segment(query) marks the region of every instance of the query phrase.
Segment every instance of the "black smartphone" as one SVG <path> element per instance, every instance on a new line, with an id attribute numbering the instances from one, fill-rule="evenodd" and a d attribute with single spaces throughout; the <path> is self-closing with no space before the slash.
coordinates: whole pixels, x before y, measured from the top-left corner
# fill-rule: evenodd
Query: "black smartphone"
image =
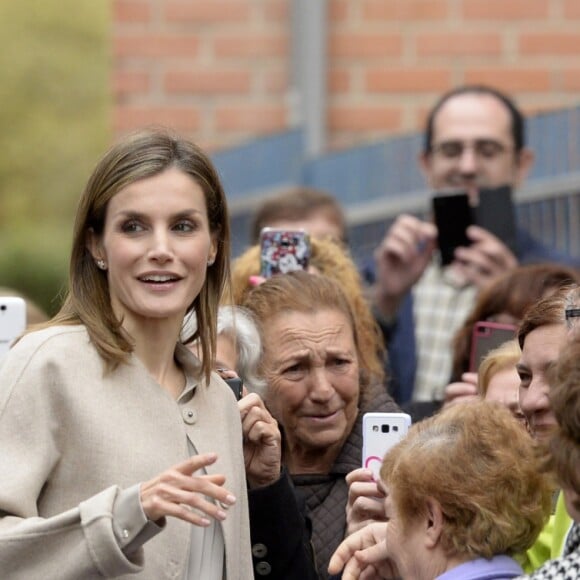
<path id="1" fill-rule="evenodd" d="M 232 390 L 237 401 L 241 400 L 243 393 L 243 384 L 242 380 L 238 377 L 224 379 L 227 384 L 229 385 Z"/>
<path id="2" fill-rule="evenodd" d="M 484 188 L 479 191 L 479 201 L 477 206 L 473 210 L 476 224 L 492 233 L 506 245 L 513 253 L 517 255 L 516 221 L 511 187 L 507 186 L 502 186 L 495 188 Z"/>
<path id="3" fill-rule="evenodd" d="M 470 206 L 467 193 L 459 193 L 448 195 L 436 194 L 432 199 L 432 203 L 435 221 L 438 232 L 438 245 L 440 252 L 441 265 L 445 266 L 451 263 L 454 259 L 455 248 L 469 246 L 471 243 L 466 233 L 468 226 L 474 224 L 474 218 L 472 209 Z"/>

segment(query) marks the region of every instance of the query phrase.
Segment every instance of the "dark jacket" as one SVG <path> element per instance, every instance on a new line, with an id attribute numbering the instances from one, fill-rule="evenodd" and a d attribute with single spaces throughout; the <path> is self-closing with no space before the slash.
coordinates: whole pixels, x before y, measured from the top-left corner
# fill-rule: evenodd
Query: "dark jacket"
<path id="1" fill-rule="evenodd" d="M 319 578 L 316 570 L 310 538 L 311 532 L 311 523 L 307 516 L 304 502 L 297 496 L 288 473 L 283 469 L 280 479 L 272 485 L 255 489 L 249 491 L 250 527 L 254 573 L 255 579 L 268 578 L 279 580 L 315 580 Z"/>

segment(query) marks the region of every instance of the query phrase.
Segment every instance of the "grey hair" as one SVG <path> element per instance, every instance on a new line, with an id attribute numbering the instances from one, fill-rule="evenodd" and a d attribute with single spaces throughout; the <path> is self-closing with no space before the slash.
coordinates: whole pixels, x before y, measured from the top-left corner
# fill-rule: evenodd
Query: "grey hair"
<path id="1" fill-rule="evenodd" d="M 253 317 L 249 310 L 240 306 L 230 305 L 221 305 L 218 310 L 217 323 L 217 336 L 224 334 L 232 338 L 237 353 L 237 367 L 235 371 L 242 380 L 249 392 L 255 392 L 263 398 L 266 392 L 267 382 L 257 376 L 258 367 L 262 354 L 262 347 L 260 335 Z M 182 335 L 191 335 L 196 325 L 195 313 L 190 313 L 184 320 Z"/>

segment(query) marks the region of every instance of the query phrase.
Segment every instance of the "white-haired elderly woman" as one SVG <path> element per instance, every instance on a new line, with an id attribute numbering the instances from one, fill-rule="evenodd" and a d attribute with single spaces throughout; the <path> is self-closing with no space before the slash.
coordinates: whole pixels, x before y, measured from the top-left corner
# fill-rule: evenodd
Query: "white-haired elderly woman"
<path id="1" fill-rule="evenodd" d="M 239 376 L 248 390 L 252 392 L 259 391 L 262 381 L 256 377 L 256 372 L 262 351 L 260 336 L 252 316 L 248 310 L 242 307 L 233 305 L 221 305 L 218 310 L 217 327 L 217 336 L 216 357 L 214 367 L 225 378 Z M 184 334 L 195 328 L 195 317 L 189 317 L 184 324 Z M 194 343 L 191 348 L 197 354 L 196 344 Z"/>

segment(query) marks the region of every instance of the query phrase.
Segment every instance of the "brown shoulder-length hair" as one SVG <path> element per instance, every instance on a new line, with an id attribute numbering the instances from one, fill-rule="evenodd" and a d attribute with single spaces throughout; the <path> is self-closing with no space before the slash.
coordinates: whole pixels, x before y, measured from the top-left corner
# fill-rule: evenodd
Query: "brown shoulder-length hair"
<path id="1" fill-rule="evenodd" d="M 372 376 L 372 381 L 382 385 L 385 380 L 384 361 L 386 357 L 386 352 L 382 334 L 371 311 L 368 301 L 364 295 L 362 281 L 357 268 L 350 256 L 342 247 L 332 240 L 312 238 L 311 243 L 311 254 L 310 263 L 319 273 L 337 281 L 349 301 L 357 322 L 361 350 L 364 354 L 361 362 Z M 235 259 L 232 265 L 232 295 L 234 303 L 240 305 L 244 303 L 252 288 L 248 279 L 260 273 L 260 245 L 254 245 L 245 251 L 242 255 Z"/>
<path id="2" fill-rule="evenodd" d="M 380 470 L 381 479 L 385 482 L 405 529 L 427 515 L 427 499 L 432 497 L 441 507 L 443 518 L 442 546 L 447 555 L 455 555 L 490 558 L 499 554 L 513 555 L 525 551 L 533 544 L 548 518 L 551 510 L 552 485 L 548 476 L 542 472 L 533 441 L 505 407 L 497 403 L 480 402 L 455 405 L 414 425 L 405 438 L 386 455 Z"/>
<path id="3" fill-rule="evenodd" d="M 561 287 L 580 281 L 580 273 L 570 268 L 557 264 L 546 263 L 521 266 L 504 275 L 493 283 L 480 294 L 470 314 L 455 335 L 453 347 L 453 357 L 452 380 L 459 380 L 462 373 L 468 371 L 472 342 L 472 332 L 476 322 L 487 320 L 502 313 L 508 314 L 518 320 L 523 319 L 525 312 L 536 302 L 551 292 Z"/>
<path id="4" fill-rule="evenodd" d="M 202 372 L 208 380 L 215 352 L 217 311 L 222 293 L 229 283 L 230 232 L 226 196 L 216 171 L 208 156 L 196 145 L 163 129 L 155 128 L 130 135 L 122 139 L 106 152 L 93 171 L 79 201 L 74 225 L 73 242 L 69 270 L 69 289 L 65 300 L 59 312 L 47 325 L 84 323 L 92 341 L 109 369 L 127 360 L 127 355 L 134 349 L 131 340 L 123 330 L 112 309 L 106 272 L 99 269 L 87 247 L 88 232 L 92 230 L 97 236 L 102 235 L 109 201 L 124 188 L 133 183 L 159 174 L 173 166 L 191 177 L 202 189 L 206 203 L 210 232 L 215 236 L 218 248 L 214 263 L 208 268 L 205 284 L 187 311 L 195 310 L 197 326 L 193 337 L 183 337 L 185 342 L 199 338 L 202 351 Z"/>
<path id="5" fill-rule="evenodd" d="M 526 313 L 518 329 L 517 338 L 521 349 L 523 349 L 526 337 L 536 329 L 544 326 L 561 324 L 562 326 L 566 326 L 566 319 L 565 310 L 568 298 L 571 292 L 578 286 L 570 285 L 561 288 L 554 293 L 536 302 Z"/>
<path id="6" fill-rule="evenodd" d="M 264 351 L 268 350 L 268 345 L 263 340 L 264 330 L 268 325 L 270 320 L 282 312 L 288 312 L 313 313 L 322 310 L 331 310 L 341 312 L 349 322 L 352 330 L 360 374 L 360 387 L 361 405 L 364 409 L 367 402 L 365 397 L 372 375 L 368 366 L 368 353 L 364 352 L 361 346 L 361 326 L 357 321 L 350 302 L 337 281 L 327 276 L 310 274 L 303 271 L 297 271 L 286 274 L 274 276 L 252 290 L 247 295 L 243 305 L 252 313 L 262 337 Z M 260 372 L 263 377 L 263 368 Z"/>

